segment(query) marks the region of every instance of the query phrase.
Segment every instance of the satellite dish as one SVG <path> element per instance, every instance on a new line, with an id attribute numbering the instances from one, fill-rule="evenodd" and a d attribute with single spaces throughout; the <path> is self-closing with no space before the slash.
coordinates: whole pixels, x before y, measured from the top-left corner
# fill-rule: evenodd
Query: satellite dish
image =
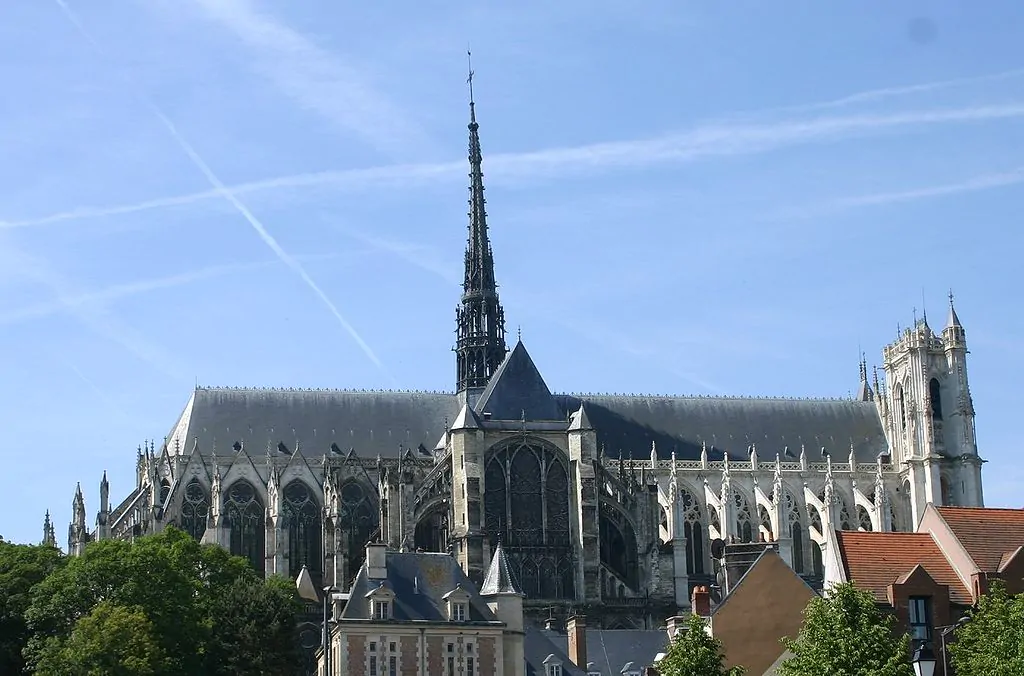
<path id="1" fill-rule="evenodd" d="M 719 560 L 723 558 L 725 543 L 721 538 L 716 538 L 711 542 L 710 549 L 712 558 Z"/>

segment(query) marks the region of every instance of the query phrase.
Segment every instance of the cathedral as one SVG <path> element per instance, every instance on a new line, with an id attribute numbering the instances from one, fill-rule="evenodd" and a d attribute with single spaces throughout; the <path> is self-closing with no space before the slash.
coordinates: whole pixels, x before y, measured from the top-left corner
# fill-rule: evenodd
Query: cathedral
<path id="1" fill-rule="evenodd" d="M 488 231 L 479 129 L 471 95 L 469 133 L 469 218 L 463 291 L 456 309 L 455 391 L 431 392 L 220 388 L 196 387 L 161 446 L 147 442 L 137 453 L 137 484 L 121 502 L 111 505 L 106 474 L 101 481 L 94 529 L 89 529 L 81 487 L 76 490 L 68 548 L 75 555 L 96 538 L 134 538 L 171 525 L 246 558 L 261 572 L 295 577 L 304 565 L 320 583 L 348 590 L 362 565 L 367 542 L 382 542 L 395 551 L 448 552 L 478 585 L 499 542 L 526 597 L 528 621 L 583 611 L 594 628 L 651 628 L 688 606 L 693 586 L 717 587 L 722 544 L 767 540 L 806 581 L 819 584 L 830 557 L 836 557 L 835 530 L 912 531 L 927 504 L 982 506 L 981 461 L 976 448 L 974 410 L 968 384 L 966 335 L 951 300 L 945 326 L 938 333 L 921 317 L 883 349 L 882 377 L 861 358 L 857 394 L 846 399 L 566 394 L 552 392 L 521 339 L 509 348 Z"/>

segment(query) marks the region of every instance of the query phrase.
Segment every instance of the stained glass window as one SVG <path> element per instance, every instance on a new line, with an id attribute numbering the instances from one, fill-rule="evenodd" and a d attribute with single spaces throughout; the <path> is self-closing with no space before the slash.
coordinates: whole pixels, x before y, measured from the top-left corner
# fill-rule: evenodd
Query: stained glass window
<path id="1" fill-rule="evenodd" d="M 301 481 L 295 479 L 284 488 L 284 519 L 288 534 L 289 576 L 294 579 L 305 565 L 314 577 L 322 573 L 322 530 L 321 509 L 309 487 Z"/>
<path id="2" fill-rule="evenodd" d="M 377 525 L 375 501 L 371 499 L 369 492 L 362 484 L 355 480 L 350 480 L 341 486 L 339 491 L 340 505 L 338 524 L 347 537 L 344 541 L 349 563 L 349 571 L 352 575 L 362 564 L 365 557 L 365 548 L 371 534 Z"/>
<path id="3" fill-rule="evenodd" d="M 181 528 L 197 540 L 201 540 L 207 527 L 210 505 L 209 499 L 205 489 L 198 479 L 194 478 L 186 485 L 181 508 Z"/>
<path id="4" fill-rule="evenodd" d="M 234 555 L 245 557 L 257 571 L 263 572 L 265 568 L 265 549 L 266 535 L 264 506 L 252 485 L 246 481 L 240 480 L 232 484 L 225 493 L 224 506 L 224 514 L 230 533 L 230 552 Z"/>
<path id="5" fill-rule="evenodd" d="M 496 542 L 499 537 L 526 595 L 531 598 L 575 598 L 569 507 L 569 480 L 564 459 L 553 449 L 524 439 L 502 446 L 490 455 L 485 468 L 483 493 L 485 530 Z"/>

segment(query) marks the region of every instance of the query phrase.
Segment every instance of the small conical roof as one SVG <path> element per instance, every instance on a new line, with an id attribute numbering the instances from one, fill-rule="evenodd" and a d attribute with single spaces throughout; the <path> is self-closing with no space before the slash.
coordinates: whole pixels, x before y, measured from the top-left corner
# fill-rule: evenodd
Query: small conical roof
<path id="1" fill-rule="evenodd" d="M 506 595 L 510 594 L 524 596 L 513 577 L 506 555 L 499 541 L 494 552 L 480 592 L 480 596 Z"/>

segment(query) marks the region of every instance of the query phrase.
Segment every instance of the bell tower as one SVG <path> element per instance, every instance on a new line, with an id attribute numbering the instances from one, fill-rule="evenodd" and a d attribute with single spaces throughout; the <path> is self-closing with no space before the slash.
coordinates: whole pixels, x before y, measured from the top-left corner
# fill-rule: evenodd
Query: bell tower
<path id="1" fill-rule="evenodd" d="M 901 331 L 895 341 L 884 348 L 883 353 L 886 380 L 884 425 L 894 461 L 903 473 L 904 479 L 899 491 L 905 508 L 909 506 L 913 524 L 917 524 L 927 504 L 973 506 L 982 506 L 980 470 L 974 431 L 974 411 L 967 379 L 966 335 L 954 308 L 951 294 L 946 328 L 938 335 L 932 330 L 925 314 L 919 319 L 915 316 L 912 326 Z"/>

